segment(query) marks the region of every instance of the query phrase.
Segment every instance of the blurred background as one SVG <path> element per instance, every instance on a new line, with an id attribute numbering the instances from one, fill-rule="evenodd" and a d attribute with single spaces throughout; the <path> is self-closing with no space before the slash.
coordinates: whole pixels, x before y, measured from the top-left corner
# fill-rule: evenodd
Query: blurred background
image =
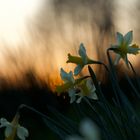
<path id="1" fill-rule="evenodd" d="M 72 70 L 75 65 L 66 64 L 67 58 L 67 54 L 70 53 L 77 56 L 80 43 L 84 43 L 87 50 L 87 53 L 92 59 L 99 60 L 107 64 L 106 53 L 106 49 L 110 47 L 110 45 L 115 43 L 116 32 L 120 32 L 125 35 L 128 31 L 133 30 L 134 37 L 133 42 L 140 45 L 140 28 L 139 24 L 140 16 L 140 0 L 63 0 L 0 0 L 0 116 L 11 120 L 11 119 L 15 114 L 17 107 L 22 103 L 29 105 L 46 114 L 47 114 L 47 106 L 50 105 L 62 111 L 60 112 L 66 111 L 68 103 L 53 94 L 56 85 L 61 83 L 60 74 L 59 75 L 61 66 L 67 71 Z M 31 133 L 34 132 L 34 138 L 30 139 L 41 139 L 42 133 L 46 132 L 39 119 L 34 119 L 34 114 L 27 112 L 22 117 Z M 133 56 L 129 56 L 130 60 L 139 75 L 140 59 L 139 54 L 137 57 Z M 99 66 L 94 68 L 100 81 L 105 81 L 106 77 L 104 69 Z M 118 68 L 120 72 L 120 76 L 124 67 L 121 62 Z M 38 125 L 41 131 L 38 133 Z M 83 70 L 86 74 L 86 69 Z M 25 120 L 24 117 L 29 119 Z M 108 87 L 104 87 L 105 90 Z"/>
<path id="2" fill-rule="evenodd" d="M 110 45 L 115 43 L 115 38 L 116 32 L 120 32 L 124 34 L 133 29 L 134 37 L 134 42 L 139 44 L 140 30 L 139 24 L 140 10 L 140 2 L 137 0 L 113 0 L 65 0 L 11 0 L 13 1 L 7 0 L 0 0 L 0 88 L 6 85 L 11 86 L 29 87 L 29 75 L 34 77 L 39 85 L 47 84 L 54 90 L 55 85 L 61 83 L 59 72 L 61 67 L 68 71 L 72 69 L 73 65 L 65 63 L 67 59 L 67 54 L 70 53 L 77 55 L 78 48 L 81 42 L 85 45 L 88 55 L 92 58 L 96 60 L 98 59 L 106 63 L 106 48 L 110 47 Z M 130 56 L 133 65 L 137 67 L 139 72 L 139 57 L 135 58 L 135 57 Z M 103 70 L 100 68 L 94 68 L 99 70 L 97 71 L 99 72 Z M 101 79 L 105 78 L 102 73 Z"/>

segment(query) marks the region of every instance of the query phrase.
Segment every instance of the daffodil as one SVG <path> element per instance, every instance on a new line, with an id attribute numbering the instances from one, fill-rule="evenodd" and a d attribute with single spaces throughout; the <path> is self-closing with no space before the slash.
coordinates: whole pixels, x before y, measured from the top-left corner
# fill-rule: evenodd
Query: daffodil
<path id="1" fill-rule="evenodd" d="M 58 85 L 56 88 L 56 91 L 59 93 L 64 92 L 68 92 L 68 94 L 70 98 L 70 103 L 73 103 L 75 101 L 78 103 L 80 103 L 83 97 L 88 97 L 88 98 L 97 100 L 98 98 L 95 91 L 96 91 L 96 89 L 93 83 L 92 84 L 92 80 L 88 78 L 89 79 L 85 79 L 88 77 L 83 77 L 78 79 L 74 79 L 74 75 L 73 75 L 72 71 L 68 72 L 68 73 L 61 68 L 60 73 L 61 79 L 62 79 L 64 83 L 62 85 Z"/>
<path id="2" fill-rule="evenodd" d="M 89 119 L 86 119 L 82 121 L 80 125 L 80 131 L 79 129 L 80 132 L 83 137 L 77 135 L 73 135 L 66 138 L 66 140 L 100 140 L 100 136 L 99 129 L 95 123 Z"/>
<path id="3" fill-rule="evenodd" d="M 117 65 L 120 59 L 122 58 L 125 62 L 128 67 L 129 65 L 129 63 L 127 54 L 131 54 L 135 55 L 139 53 L 140 47 L 139 49 L 138 45 L 134 44 L 131 44 L 133 39 L 133 33 L 134 32 L 130 31 L 128 33 L 123 36 L 121 33 L 117 32 L 117 43 L 116 45 L 112 45 L 111 50 L 113 50 L 116 54 L 116 56 L 114 64 Z"/>
<path id="4" fill-rule="evenodd" d="M 61 79 L 62 79 L 64 83 L 61 85 L 56 86 L 56 91 L 59 93 L 68 91 L 69 95 L 71 99 L 70 103 L 71 101 L 71 103 L 74 102 L 75 98 L 75 91 L 76 93 L 75 85 L 75 81 L 72 71 L 71 71 L 68 73 L 63 70 L 63 68 L 61 68 L 60 73 Z"/>
<path id="5" fill-rule="evenodd" d="M 60 69 L 60 74 L 61 78 L 64 82 L 65 83 L 74 83 L 75 82 L 72 71 L 71 71 L 68 73 L 63 70 L 63 68 Z"/>
<path id="6" fill-rule="evenodd" d="M 70 54 L 68 54 L 68 58 L 67 63 L 75 63 L 77 65 L 75 69 L 74 70 L 74 75 L 78 75 L 80 73 L 84 66 L 88 64 L 93 64 L 97 62 L 95 61 L 94 61 L 87 56 L 86 51 L 86 50 L 83 44 L 81 44 L 79 50 L 79 52 L 78 52 L 80 56 L 73 56 Z"/>
<path id="7" fill-rule="evenodd" d="M 91 79 L 85 79 L 81 81 L 80 82 L 80 83 L 75 85 L 75 87 L 68 90 L 68 92 L 70 99 L 70 103 L 77 102 L 75 103 L 80 103 L 83 98 L 88 97 L 90 99 L 92 99 L 97 100 L 98 98 L 96 93 L 96 89 Z"/>
<path id="8" fill-rule="evenodd" d="M 68 73 L 63 70 L 63 68 L 61 68 L 60 73 L 61 78 L 64 82 L 64 84 L 60 86 L 56 87 L 62 90 L 60 91 L 64 90 L 62 91 L 66 91 L 66 89 L 70 98 L 70 103 L 73 103 L 76 99 L 76 88 L 75 84 L 76 82 L 73 75 L 72 71 L 71 71 Z"/>
<path id="9" fill-rule="evenodd" d="M 19 139 L 24 140 L 25 140 L 26 136 L 27 138 L 29 134 L 27 129 L 21 126 L 20 126 L 18 122 L 19 122 L 19 117 L 20 117 L 18 113 L 17 113 L 12 121 L 13 122 L 8 122 L 5 118 L 1 118 L 0 120 L 1 126 L 0 124 L 0 128 L 5 127 L 5 140 L 14 140 L 16 136 L 17 135 Z"/>
<path id="10" fill-rule="evenodd" d="M 97 100 L 98 98 L 96 93 L 96 89 L 91 79 L 86 79 L 82 81 L 79 85 L 80 90 L 79 93 L 75 94 L 78 96 L 79 96 L 79 97 L 76 102 L 79 103 L 80 103 L 83 97 L 87 97 L 91 99 Z"/>

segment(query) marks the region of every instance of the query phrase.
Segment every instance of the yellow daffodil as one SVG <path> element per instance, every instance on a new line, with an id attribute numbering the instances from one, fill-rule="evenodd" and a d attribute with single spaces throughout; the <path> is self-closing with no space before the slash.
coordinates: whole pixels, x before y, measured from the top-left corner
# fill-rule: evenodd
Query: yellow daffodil
<path id="1" fill-rule="evenodd" d="M 111 50 L 113 50 L 116 54 L 117 55 L 114 63 L 116 66 L 121 58 L 125 61 L 125 62 L 128 67 L 130 65 L 128 65 L 129 63 L 127 54 L 131 54 L 135 55 L 139 53 L 140 47 L 139 49 L 138 45 L 134 44 L 131 44 L 133 39 L 133 33 L 134 32 L 130 31 L 128 33 L 123 36 L 121 33 L 117 32 L 117 43 L 116 45 L 112 45 Z"/>
<path id="2" fill-rule="evenodd" d="M 5 140 L 15 140 L 16 136 L 17 135 L 19 139 L 24 140 L 25 140 L 25 139 L 29 134 L 28 135 L 28 130 L 25 128 L 21 126 L 20 126 L 18 122 L 19 122 L 19 117 L 20 117 L 18 113 L 17 113 L 11 123 L 6 120 L 5 118 L 1 118 L 0 120 L 0 124 L 1 122 L 0 128 L 5 127 Z"/>
<path id="3" fill-rule="evenodd" d="M 83 44 L 81 44 L 79 50 L 79 55 L 81 56 L 73 56 L 70 54 L 68 54 L 68 58 L 67 63 L 75 63 L 77 65 L 75 69 L 74 70 L 74 75 L 78 75 L 81 71 L 85 65 L 89 64 L 93 64 L 97 62 L 92 60 L 87 56 L 86 51 L 86 50 Z"/>

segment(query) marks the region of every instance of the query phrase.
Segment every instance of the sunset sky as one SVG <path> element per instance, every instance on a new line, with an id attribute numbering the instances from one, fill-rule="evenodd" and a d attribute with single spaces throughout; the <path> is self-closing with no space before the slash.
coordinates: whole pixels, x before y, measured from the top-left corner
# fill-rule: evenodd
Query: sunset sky
<path id="1" fill-rule="evenodd" d="M 138 7 L 136 7 L 138 0 L 115 0 L 112 7 L 108 1 L 108 5 L 101 0 L 95 4 L 94 3 L 91 5 L 85 2 L 84 4 L 75 1 L 67 2 L 61 2 L 59 5 L 59 0 L 0 0 L 0 74 L 8 79 L 9 78 L 18 79 L 24 71 L 33 70 L 38 77 L 45 80 L 51 79 L 52 83 L 59 80 L 59 69 L 63 67 L 68 70 L 71 69 L 71 65 L 64 64 L 66 63 L 68 53 L 72 53 L 76 55 L 80 43 L 83 42 L 87 48 L 87 52 L 91 58 L 97 59 L 98 57 L 96 52 L 101 45 L 106 46 L 113 43 L 115 35 L 114 32 L 118 31 L 124 33 L 128 32 L 130 30 L 134 30 L 134 40 L 138 43 L 139 35 L 139 29 L 137 23 L 139 18 L 134 17 L 137 12 Z M 105 7 L 107 12 L 112 16 L 110 20 L 111 26 L 113 26 L 113 32 L 112 30 L 105 36 L 102 35 L 103 22 L 107 22 L 109 15 L 104 13 L 104 9 Z M 103 54 L 105 49 L 103 48 Z"/>

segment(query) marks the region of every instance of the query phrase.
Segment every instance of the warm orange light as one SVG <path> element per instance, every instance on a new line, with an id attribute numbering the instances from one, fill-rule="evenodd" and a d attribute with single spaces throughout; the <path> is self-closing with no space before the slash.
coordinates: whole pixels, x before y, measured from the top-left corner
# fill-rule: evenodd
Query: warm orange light
<path id="1" fill-rule="evenodd" d="M 60 8 L 58 3 L 52 0 L 0 0 L 0 86 L 3 77 L 8 81 L 9 85 L 12 84 L 24 84 L 28 86 L 28 83 L 24 81 L 29 79 L 25 75 L 34 75 L 36 80 L 39 85 L 48 84 L 54 91 L 55 86 L 62 83 L 60 76 L 60 68 L 62 67 L 68 72 L 73 69 L 76 65 L 66 64 L 67 58 L 67 54 L 70 53 L 73 55 L 78 55 L 79 44 L 83 43 L 87 51 L 89 57 L 95 60 L 100 60 L 107 64 L 106 49 L 110 47 L 110 44 L 113 44 L 115 39 L 115 32 L 118 31 L 124 33 L 129 31 L 131 27 L 136 27 L 131 25 L 132 22 L 129 21 L 131 17 L 128 13 L 129 9 L 133 10 L 134 4 L 137 0 L 133 3 L 132 3 L 128 0 L 131 6 L 127 7 L 124 2 L 116 1 L 116 7 L 110 12 L 113 12 L 114 19 L 112 18 L 114 26 L 110 25 L 110 22 L 105 21 L 109 19 L 103 16 L 109 13 L 104 14 L 103 5 L 104 3 L 97 2 L 97 6 L 93 8 L 92 4 L 86 7 L 83 3 L 78 3 L 78 5 L 74 7 L 70 7 L 69 2 L 64 4 L 60 3 Z M 95 65 L 94 69 L 102 78 L 105 73 L 102 73 L 103 67 L 97 68 Z M 107 30 L 103 27 L 108 28 L 108 25 L 104 26 L 103 22 L 112 26 Z M 88 74 L 86 67 L 83 71 Z M 134 37 L 135 39 L 136 28 L 134 30 Z M 134 60 L 136 64 L 137 60 Z M 131 9 L 132 5 L 133 4 L 133 8 Z M 114 29 L 112 31 L 111 27 Z M 132 59 L 130 55 L 131 61 Z"/>

